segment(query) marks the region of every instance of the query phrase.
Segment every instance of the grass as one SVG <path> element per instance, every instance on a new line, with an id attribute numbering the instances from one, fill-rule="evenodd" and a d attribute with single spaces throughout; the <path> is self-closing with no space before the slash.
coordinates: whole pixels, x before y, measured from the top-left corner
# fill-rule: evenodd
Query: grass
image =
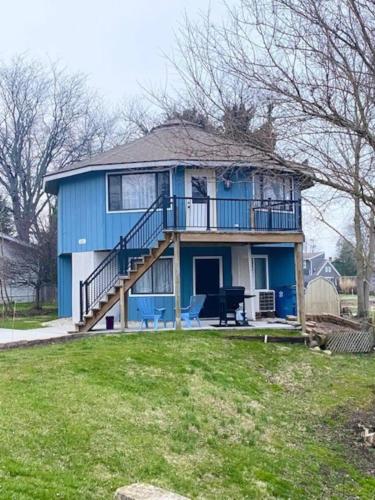
<path id="1" fill-rule="evenodd" d="M 352 411 L 373 403 L 375 387 L 375 364 L 372 356 L 329 356 L 310 352 L 303 346 L 224 340 L 222 332 L 167 332 L 97 337 L 60 345 L 0 352 L 0 499 L 15 499 L 110 499 L 118 486 L 140 481 L 162 486 L 192 498 L 223 499 L 260 498 L 373 498 L 375 478 L 365 474 L 341 441 L 333 439 Z"/>
<path id="2" fill-rule="evenodd" d="M 32 303 L 19 303 L 15 305 L 14 318 L 6 315 L 0 311 L 0 328 L 24 330 L 43 327 L 43 323 L 56 319 L 57 315 L 56 305 L 52 304 L 44 304 L 41 310 L 36 310 Z"/>
<path id="3" fill-rule="evenodd" d="M 25 330 L 43 327 L 43 323 L 53 320 L 57 318 L 57 314 L 47 314 L 45 315 L 35 316 L 16 318 L 14 320 L 11 318 L 4 318 L 0 319 L 0 328 L 14 329 L 19 330 Z"/>

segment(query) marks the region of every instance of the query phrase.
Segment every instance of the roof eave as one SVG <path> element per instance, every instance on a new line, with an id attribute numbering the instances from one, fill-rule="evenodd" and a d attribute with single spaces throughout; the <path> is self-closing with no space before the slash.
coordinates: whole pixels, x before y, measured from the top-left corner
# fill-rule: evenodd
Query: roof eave
<path id="1" fill-rule="evenodd" d="M 44 191 L 50 194 L 57 194 L 58 190 L 58 182 L 62 179 L 93 172 L 132 169 L 155 168 L 160 167 L 171 168 L 179 166 L 189 166 L 222 167 L 239 166 L 251 168 L 255 168 L 259 167 L 285 171 L 299 175 L 293 168 L 289 169 L 284 166 L 265 162 L 260 160 L 256 161 L 231 160 L 191 159 L 173 159 L 171 160 L 159 160 L 139 162 L 118 163 L 110 164 L 92 164 L 83 166 L 79 168 L 73 168 L 69 170 L 60 171 L 48 174 L 44 178 Z M 306 189 L 314 184 L 305 173 L 301 172 L 303 179 L 303 183 L 301 183 L 301 189 Z"/>

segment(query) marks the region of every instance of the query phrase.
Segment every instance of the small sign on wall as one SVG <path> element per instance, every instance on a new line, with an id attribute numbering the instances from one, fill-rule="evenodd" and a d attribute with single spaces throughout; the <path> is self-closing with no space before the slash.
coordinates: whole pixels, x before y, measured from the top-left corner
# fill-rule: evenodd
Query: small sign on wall
<path id="1" fill-rule="evenodd" d="M 80 245 L 85 245 L 86 243 L 86 239 L 84 238 L 80 239 L 78 241 L 79 246 Z"/>

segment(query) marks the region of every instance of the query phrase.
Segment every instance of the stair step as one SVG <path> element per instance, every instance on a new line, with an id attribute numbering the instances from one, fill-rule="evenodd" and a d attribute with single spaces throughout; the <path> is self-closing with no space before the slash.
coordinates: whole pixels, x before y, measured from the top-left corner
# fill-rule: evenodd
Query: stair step
<path id="1" fill-rule="evenodd" d="M 134 268 L 143 264 L 144 263 L 144 259 L 143 257 L 141 258 L 136 260 L 131 263 L 131 268 Z"/>

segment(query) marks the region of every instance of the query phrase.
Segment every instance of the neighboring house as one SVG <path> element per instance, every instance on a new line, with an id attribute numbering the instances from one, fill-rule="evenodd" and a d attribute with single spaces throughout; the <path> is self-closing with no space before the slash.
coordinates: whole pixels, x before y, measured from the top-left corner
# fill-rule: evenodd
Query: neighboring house
<path id="1" fill-rule="evenodd" d="M 9 299 L 15 302 L 33 302 L 35 297 L 35 293 L 33 288 L 29 286 L 22 286 L 14 284 L 8 276 L 8 265 L 11 260 L 13 269 L 17 266 L 17 262 L 22 261 L 22 256 L 29 251 L 29 245 L 17 239 L 2 233 L 0 233 L 0 304 Z"/>
<path id="2" fill-rule="evenodd" d="M 320 276 L 325 278 L 332 282 L 336 287 L 338 287 L 341 274 L 337 270 L 330 259 L 325 259 L 325 252 L 315 252 L 311 253 L 303 253 L 303 263 L 304 275 L 305 287 L 311 280 Z"/>
<path id="3" fill-rule="evenodd" d="M 170 121 L 155 128 L 146 136 L 50 174 L 45 177 L 45 192 L 58 195 L 58 303 L 60 316 L 73 317 L 83 332 L 89 330 L 115 306 L 120 308 L 122 321 L 138 319 L 137 305 L 143 297 L 154 296 L 156 307 L 165 307 L 167 320 L 174 320 L 175 310 L 179 326 L 179 306 L 188 306 L 191 294 L 208 294 L 201 317 L 212 318 L 218 316 L 218 291 L 221 286 L 243 285 L 255 297 L 246 300 L 248 318 L 255 318 L 259 313 L 296 314 L 295 290 L 303 294 L 303 279 L 296 280 L 295 269 L 300 269 L 298 275 L 302 277 L 302 249 L 301 190 L 312 185 L 306 174 L 295 165 L 289 170 L 274 163 L 252 148 L 232 144 L 192 123 Z"/>

